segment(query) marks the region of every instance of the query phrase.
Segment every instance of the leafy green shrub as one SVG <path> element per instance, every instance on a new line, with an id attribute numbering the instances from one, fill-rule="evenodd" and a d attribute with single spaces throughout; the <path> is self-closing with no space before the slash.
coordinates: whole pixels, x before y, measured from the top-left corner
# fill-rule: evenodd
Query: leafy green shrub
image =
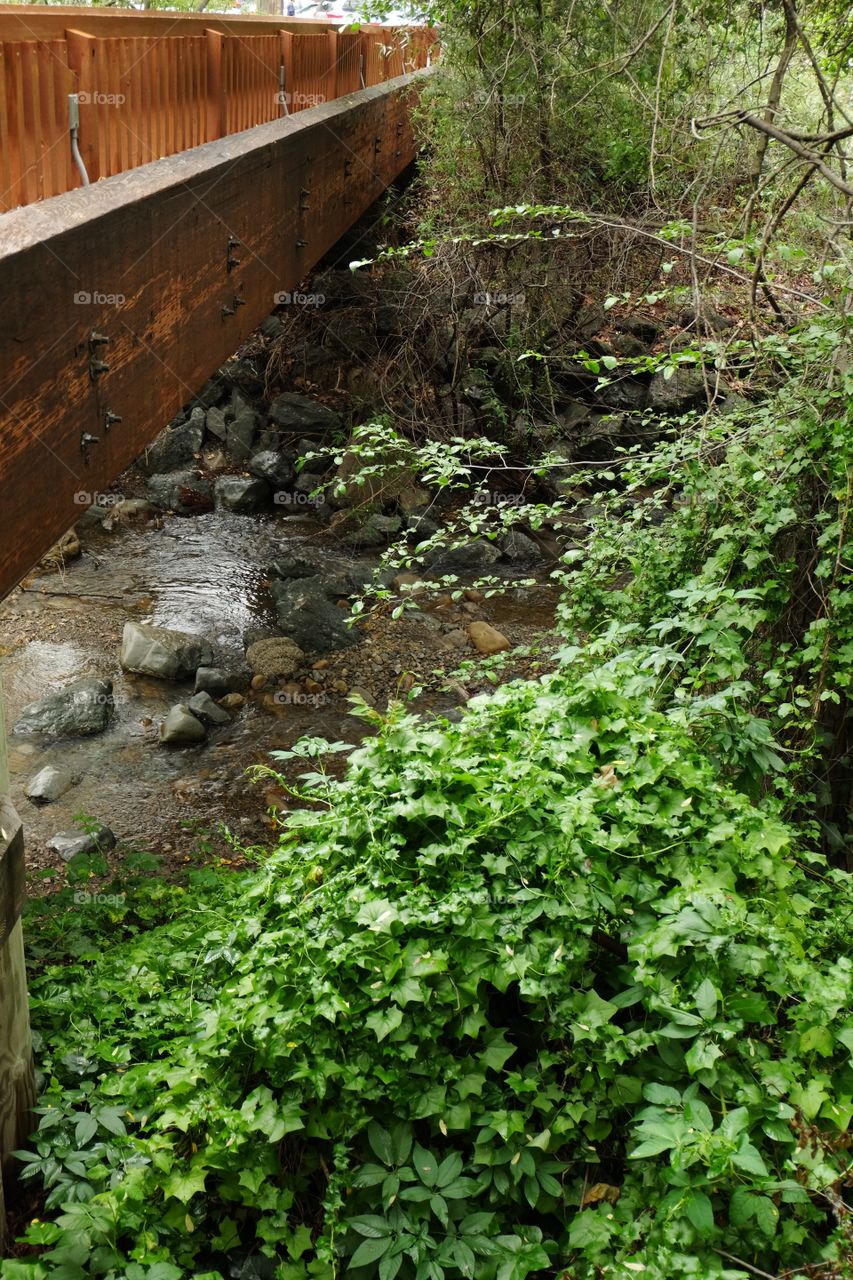
<path id="1" fill-rule="evenodd" d="M 618 660 L 580 675 L 567 669 L 536 684 L 507 687 L 477 702 L 459 727 L 428 727 L 398 712 L 377 739 L 355 752 L 344 783 L 312 771 L 304 786 L 327 810 L 292 814 L 280 850 L 242 892 L 122 945 L 71 971 L 49 972 L 35 984 L 35 1022 L 49 1047 L 52 1076 L 36 1146 L 44 1177 L 53 1159 L 75 1180 L 56 1221 L 32 1227 L 29 1239 L 49 1246 L 37 1264 L 5 1264 L 5 1276 L 145 1278 L 216 1277 L 252 1253 L 274 1258 L 282 1280 L 312 1276 L 508 1280 L 555 1268 L 574 1280 L 593 1280 L 603 1266 L 658 1277 L 744 1274 L 726 1255 L 768 1268 L 833 1258 L 832 1198 L 846 1167 L 845 1137 L 853 1106 L 851 968 L 839 916 L 851 896 L 845 878 L 822 867 L 812 881 L 782 822 L 729 787 L 683 726 L 654 706 L 655 679 Z"/>

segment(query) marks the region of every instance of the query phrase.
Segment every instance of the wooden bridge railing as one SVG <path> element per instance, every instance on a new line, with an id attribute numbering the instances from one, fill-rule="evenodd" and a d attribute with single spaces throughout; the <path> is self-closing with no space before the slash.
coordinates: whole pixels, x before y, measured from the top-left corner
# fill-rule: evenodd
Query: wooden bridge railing
<path id="1" fill-rule="evenodd" d="M 435 34 L 431 29 L 367 26 L 349 33 L 317 23 L 280 23 L 248 19 L 214 20 L 204 15 L 151 14 L 133 13 L 59 9 L 34 15 L 28 6 L 16 13 L 0 6 L 0 212 L 63 193 L 83 183 L 71 154 L 68 96 L 79 95 L 79 148 L 90 182 L 299 111 L 426 66 L 434 55 Z"/>

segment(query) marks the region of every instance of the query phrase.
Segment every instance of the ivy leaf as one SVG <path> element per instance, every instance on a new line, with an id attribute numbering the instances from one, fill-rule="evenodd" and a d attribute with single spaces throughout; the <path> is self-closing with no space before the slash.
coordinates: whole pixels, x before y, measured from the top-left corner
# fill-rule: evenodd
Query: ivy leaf
<path id="1" fill-rule="evenodd" d="M 385 1038 L 401 1024 L 403 1019 L 403 1011 L 397 1006 L 389 1006 L 388 1008 L 376 1010 L 368 1015 L 365 1020 L 367 1026 L 371 1028 L 376 1035 L 377 1041 L 381 1042 Z"/>

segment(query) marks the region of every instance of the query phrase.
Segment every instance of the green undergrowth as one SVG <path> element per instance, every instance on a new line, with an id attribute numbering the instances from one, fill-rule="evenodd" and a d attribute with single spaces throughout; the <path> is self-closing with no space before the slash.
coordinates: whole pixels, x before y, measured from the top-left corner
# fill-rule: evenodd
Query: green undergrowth
<path id="1" fill-rule="evenodd" d="M 299 747 L 310 762 L 300 785 L 315 807 L 293 811 L 263 868 L 242 878 L 209 873 L 183 894 L 145 882 L 120 919 L 90 925 L 87 945 L 64 950 L 49 913 L 35 929 L 33 1012 L 44 1089 L 25 1175 L 48 1188 L 44 1219 L 27 1230 L 32 1257 L 1 1264 L 7 1280 L 207 1280 L 352 1276 L 354 1280 L 519 1280 L 533 1274 L 569 1279 L 853 1275 L 847 1206 L 853 1102 L 853 965 L 848 956 L 853 897 L 848 875 L 819 852 L 817 824 L 797 809 L 818 771 L 822 705 L 844 706 L 853 641 L 847 622 L 849 388 L 797 396 L 793 385 L 740 420 L 661 448 L 657 469 L 672 478 L 670 494 L 648 484 L 651 460 L 630 459 L 621 491 L 607 495 L 585 567 L 563 566 L 566 643 L 557 672 L 474 699 L 459 725 L 422 721 L 397 705 L 352 756 L 343 782 L 326 775 L 316 742 Z M 617 525 L 625 483 L 651 490 Z"/>

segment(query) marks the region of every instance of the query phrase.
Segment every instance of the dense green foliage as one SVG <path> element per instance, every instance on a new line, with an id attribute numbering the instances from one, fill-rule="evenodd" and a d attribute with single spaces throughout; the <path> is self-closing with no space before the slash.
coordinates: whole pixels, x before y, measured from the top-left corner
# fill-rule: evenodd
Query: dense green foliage
<path id="1" fill-rule="evenodd" d="M 730 422 L 688 447 L 689 431 L 637 469 L 664 468 L 680 498 L 663 526 L 646 510 L 591 541 L 591 562 L 568 582 L 565 625 L 597 632 L 590 645 L 565 649 L 556 674 L 476 700 L 460 725 L 420 723 L 397 707 L 338 783 L 320 769 L 304 775 L 305 794 L 325 807 L 291 814 L 279 848 L 250 880 L 196 884 L 192 909 L 138 934 L 127 928 L 159 908 L 141 885 L 112 915 L 129 933 L 118 945 L 77 944 L 58 966 L 46 954 L 32 988 L 46 1086 L 30 1173 L 47 1181 L 52 1221 L 31 1226 L 28 1239 L 47 1246 L 40 1262 L 2 1264 L 7 1278 L 171 1280 L 227 1275 L 236 1258 L 247 1276 L 314 1277 L 511 1280 L 544 1271 L 576 1280 L 612 1275 L 744 1276 L 746 1264 L 777 1270 L 849 1257 L 842 1197 L 853 1099 L 853 968 L 848 958 L 849 878 L 809 851 L 810 824 L 792 826 L 785 743 L 774 744 L 769 727 L 802 741 L 806 699 L 840 697 L 849 682 L 849 628 L 838 565 L 849 563 L 846 476 L 849 386 L 838 385 L 803 403 L 784 390 L 747 423 Z M 788 650 L 770 643 L 795 594 L 796 549 L 785 532 L 807 521 L 820 558 L 810 567 L 826 606 Z M 833 338 L 824 329 L 788 344 L 791 360 Z M 643 572 L 615 591 L 606 582 L 627 560 Z M 308 741 L 299 750 L 322 759 L 323 745 Z M 756 785 L 776 769 L 779 787 Z"/>

